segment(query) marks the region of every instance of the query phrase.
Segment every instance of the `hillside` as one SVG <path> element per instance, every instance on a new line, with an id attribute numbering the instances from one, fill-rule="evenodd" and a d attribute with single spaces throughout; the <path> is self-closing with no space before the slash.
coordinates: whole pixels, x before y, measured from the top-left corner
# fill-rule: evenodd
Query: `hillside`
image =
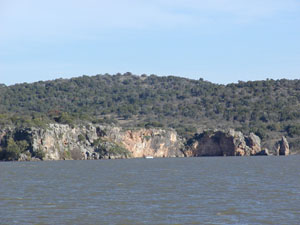
<path id="1" fill-rule="evenodd" d="M 183 136 L 188 136 L 206 129 L 225 128 L 231 127 L 246 133 L 253 131 L 262 138 L 264 145 L 271 146 L 273 139 L 277 139 L 282 135 L 287 136 L 293 150 L 300 150 L 300 80 L 273 80 L 241 82 L 234 84 L 223 85 L 215 84 L 202 80 L 193 80 L 174 76 L 162 77 L 154 75 L 148 76 L 144 75 L 138 76 L 127 73 L 126 74 L 86 76 L 69 79 L 59 79 L 51 81 L 42 81 L 30 84 L 24 83 L 10 86 L 0 85 L 0 125 L 31 126 L 39 126 L 52 121 L 71 124 L 80 123 L 84 121 L 96 123 L 113 123 L 125 127 L 173 127 Z"/>

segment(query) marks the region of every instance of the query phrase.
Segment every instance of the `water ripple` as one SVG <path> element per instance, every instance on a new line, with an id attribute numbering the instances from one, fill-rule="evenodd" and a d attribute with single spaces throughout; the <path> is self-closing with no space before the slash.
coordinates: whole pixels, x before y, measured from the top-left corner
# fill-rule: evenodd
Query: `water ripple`
<path id="1" fill-rule="evenodd" d="M 147 160 L 141 159 L 119 160 L 47 162 L 0 163 L 0 212 L 1 224 L 299 224 L 300 218 L 300 181 L 299 176 L 300 172 L 299 155 L 289 157 L 235 157 L 159 159 Z"/>

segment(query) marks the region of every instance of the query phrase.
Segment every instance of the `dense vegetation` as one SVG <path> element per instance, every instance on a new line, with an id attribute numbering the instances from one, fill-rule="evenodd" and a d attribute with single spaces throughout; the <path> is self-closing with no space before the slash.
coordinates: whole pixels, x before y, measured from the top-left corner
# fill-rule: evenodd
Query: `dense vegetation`
<path id="1" fill-rule="evenodd" d="M 41 126 L 52 121 L 71 124 L 81 121 L 114 123 L 126 127 L 138 126 L 143 127 L 174 127 L 181 135 L 188 135 L 200 130 L 212 128 L 226 128 L 230 127 L 241 130 L 246 133 L 252 131 L 259 135 L 264 141 L 284 135 L 288 136 L 293 146 L 299 148 L 300 126 L 300 80 L 274 80 L 239 82 L 235 84 L 223 85 L 214 84 L 203 80 L 194 80 L 172 76 L 164 77 L 153 75 L 136 76 L 129 73 L 124 74 L 88 76 L 69 79 L 59 79 L 52 81 L 42 81 L 30 84 L 24 83 L 10 86 L 0 85 L 0 126 L 11 124 L 19 126 Z"/>

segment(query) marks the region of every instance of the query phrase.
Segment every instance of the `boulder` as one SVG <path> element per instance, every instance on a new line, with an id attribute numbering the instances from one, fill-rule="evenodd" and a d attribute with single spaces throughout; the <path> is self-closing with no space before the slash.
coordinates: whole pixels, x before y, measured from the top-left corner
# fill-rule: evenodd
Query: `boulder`
<path id="1" fill-rule="evenodd" d="M 256 153 L 255 155 L 258 156 L 268 156 L 272 154 L 270 154 L 268 149 L 264 149 L 262 150 L 261 151 Z"/>

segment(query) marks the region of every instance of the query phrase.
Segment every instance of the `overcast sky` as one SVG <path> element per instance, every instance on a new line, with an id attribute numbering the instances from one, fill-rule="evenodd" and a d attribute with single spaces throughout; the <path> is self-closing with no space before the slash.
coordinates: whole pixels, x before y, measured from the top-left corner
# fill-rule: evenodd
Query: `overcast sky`
<path id="1" fill-rule="evenodd" d="M 113 0 L 107 1 L 86 0 L 82 1 L 72 0 L 0 0 L 0 83 L 10 84 L 79 76 L 84 74 L 88 75 L 123 72 L 131 72 L 137 74 L 175 75 L 195 79 L 203 78 L 216 83 L 226 83 L 251 80 L 260 80 L 268 78 L 277 79 L 283 78 L 294 79 L 300 79 L 300 0 L 294 0 L 181 0 Z"/>

